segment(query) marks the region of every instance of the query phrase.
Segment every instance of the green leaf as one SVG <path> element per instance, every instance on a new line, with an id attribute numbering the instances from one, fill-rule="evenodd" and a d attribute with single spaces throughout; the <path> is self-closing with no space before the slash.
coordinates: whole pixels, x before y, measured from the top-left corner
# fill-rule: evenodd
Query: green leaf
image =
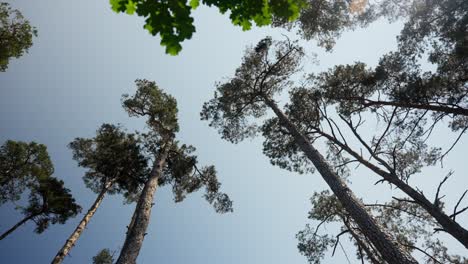
<path id="1" fill-rule="evenodd" d="M 111 7 L 113 11 L 118 13 L 119 11 L 120 13 L 121 5 L 120 0 L 111 0 L 109 1 L 111 6 Z"/>
<path id="2" fill-rule="evenodd" d="M 199 5 L 200 4 L 199 0 L 190 0 L 189 5 L 190 5 L 192 9 L 196 9 Z"/>
<path id="3" fill-rule="evenodd" d="M 136 3 L 131 0 L 126 4 L 126 13 L 130 15 L 133 15 L 135 13 L 137 5 L 136 4 Z"/>
<path id="4" fill-rule="evenodd" d="M 176 43 L 174 44 L 168 44 L 166 47 L 166 53 L 171 55 L 174 56 L 178 55 L 181 50 L 182 50 L 182 46 L 180 44 Z"/>

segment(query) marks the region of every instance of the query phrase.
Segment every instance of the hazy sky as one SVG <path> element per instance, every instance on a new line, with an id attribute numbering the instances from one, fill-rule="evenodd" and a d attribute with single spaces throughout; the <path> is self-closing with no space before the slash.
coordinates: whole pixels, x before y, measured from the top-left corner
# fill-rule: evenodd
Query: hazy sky
<path id="1" fill-rule="evenodd" d="M 306 259 L 297 252 L 295 234 L 306 225 L 311 193 L 327 188 L 319 175 L 296 175 L 272 166 L 262 153 L 261 139 L 251 140 L 235 145 L 221 140 L 217 132 L 199 119 L 199 112 L 203 103 L 212 97 L 216 82 L 231 76 L 240 62 L 244 49 L 268 35 L 283 39 L 284 30 L 263 28 L 244 32 L 231 25 L 227 17 L 219 14 L 216 9 L 200 8 L 195 12 L 196 32 L 191 40 L 184 42 L 181 54 L 175 57 L 164 54 L 164 48 L 159 45 L 159 38 L 150 36 L 142 27 L 142 20 L 135 16 L 116 14 L 111 11 L 107 0 L 54 1 L 50 0 L 7 0 L 36 26 L 39 32 L 29 53 L 19 59 L 12 60 L 6 73 L 0 73 L 0 143 L 7 139 L 39 142 L 47 145 L 56 170 L 54 174 L 62 179 L 86 212 L 97 195 L 86 189 L 81 178 L 85 170 L 78 168 L 66 146 L 74 137 L 91 137 L 103 122 L 123 124 L 129 131 L 143 130 L 144 121 L 128 117 L 120 105 L 121 94 L 135 92 L 134 79 L 141 78 L 152 80 L 178 100 L 181 131 L 178 136 L 181 141 L 196 146 L 201 164 L 214 164 L 218 170 L 222 188 L 234 201 L 234 214 L 217 215 L 198 193 L 189 196 L 183 203 L 175 204 L 170 189 L 162 188 L 156 192 L 156 205 L 153 209 L 151 223 L 137 263 L 233 263 L 254 264 L 306 263 Z M 345 34 L 338 43 L 333 54 L 325 53 L 311 42 L 305 43 L 307 54 L 318 53 L 319 64 L 305 64 L 309 71 L 320 71 L 339 63 L 351 63 L 359 60 L 375 65 L 380 55 L 397 47 L 395 38 L 402 25 L 379 22 L 366 29 Z M 102 248 L 107 247 L 118 252 L 123 243 L 125 232 L 135 205 L 123 205 L 120 196 L 108 196 L 65 261 L 71 264 L 90 263 L 92 257 Z M 49 263 L 83 215 L 79 216 L 63 225 L 54 225 L 41 235 L 33 233 L 34 224 L 28 223 L 0 243 L 0 263 Z M 425 170 L 426 175 L 414 180 L 431 198 L 441 175 L 451 169 L 455 171 L 454 177 L 446 186 L 448 208 L 451 208 L 468 184 L 463 165 L 467 155 L 461 151 L 467 148 L 466 140 L 459 144 L 442 168 Z M 371 202 L 382 198 L 382 189 L 387 197 L 392 196 L 387 187 L 373 188 L 372 184 L 377 178 L 363 169 L 352 174 L 353 190 Z M 7 229 L 22 217 L 10 205 L 0 208 L 0 231 Z M 334 258 L 327 257 L 325 263 L 346 263 L 343 253 L 338 250 Z M 447 245 L 460 253 L 463 249 L 450 238 Z M 439 132 L 435 141 L 444 144 L 449 136 Z M 468 216 L 456 217 L 464 226 L 468 226 Z M 355 263 L 353 250 L 348 248 L 348 254 Z"/>

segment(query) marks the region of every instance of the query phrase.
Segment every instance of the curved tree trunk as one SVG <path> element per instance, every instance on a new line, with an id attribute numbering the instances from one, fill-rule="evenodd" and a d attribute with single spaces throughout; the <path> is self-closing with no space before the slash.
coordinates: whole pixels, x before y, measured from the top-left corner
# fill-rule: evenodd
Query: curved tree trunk
<path id="1" fill-rule="evenodd" d="M 6 237 L 14 231 L 19 227 L 39 214 L 34 214 L 27 217 L 26 217 L 16 224 L 11 228 L 5 232 L 1 235 L 0 236 L 0 240 L 4 239 Z"/>
<path id="2" fill-rule="evenodd" d="M 66 241 L 61 249 L 54 258 L 51 263 L 53 264 L 57 264 L 61 263 L 68 254 L 71 249 L 79 238 L 89 222 L 94 215 L 98 208 L 102 202 L 105 195 L 111 186 L 113 185 L 114 181 L 111 181 L 106 184 L 97 197 L 95 201 L 87 212 L 82 219 L 76 228 Z"/>
<path id="3" fill-rule="evenodd" d="M 424 195 L 402 180 L 395 174 L 383 170 L 362 157 L 361 155 L 353 150 L 348 146 L 337 140 L 332 136 L 322 131 L 317 130 L 318 133 L 339 146 L 347 152 L 362 164 L 390 183 L 394 185 L 410 197 L 419 205 L 429 213 L 437 222 L 442 227 L 444 231 L 451 235 L 461 243 L 468 249 L 468 231 L 459 224 L 450 216 L 444 213 L 438 205 L 428 200 Z"/>
<path id="4" fill-rule="evenodd" d="M 409 254 L 404 250 L 398 246 L 396 242 L 391 238 L 371 216 L 365 209 L 364 205 L 355 197 L 353 193 L 336 173 L 332 170 L 330 166 L 324 158 L 312 145 L 306 137 L 299 132 L 295 125 L 291 122 L 271 99 L 264 97 L 265 103 L 272 109 L 279 119 L 281 124 L 289 131 L 294 138 L 295 142 L 313 164 L 346 210 L 360 228 L 365 236 L 369 239 L 385 260 L 390 263 L 407 264 L 414 264 L 418 262 Z"/>
<path id="5" fill-rule="evenodd" d="M 125 241 L 116 264 L 135 264 L 140 250 L 142 246 L 143 242 L 150 219 L 152 206 L 153 206 L 154 195 L 158 186 L 158 181 L 161 175 L 166 162 L 168 151 L 168 147 L 163 147 L 154 163 L 149 179 L 147 180 L 137 203 L 134 214 L 132 218 L 132 223 L 129 225 Z"/>

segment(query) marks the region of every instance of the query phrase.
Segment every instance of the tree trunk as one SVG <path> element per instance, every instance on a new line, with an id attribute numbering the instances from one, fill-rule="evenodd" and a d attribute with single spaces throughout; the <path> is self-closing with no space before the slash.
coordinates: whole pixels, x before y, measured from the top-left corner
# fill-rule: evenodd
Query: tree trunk
<path id="1" fill-rule="evenodd" d="M 291 122 L 271 99 L 264 97 L 265 103 L 272 109 L 279 119 L 281 124 L 289 131 L 294 138 L 295 142 L 314 165 L 323 178 L 327 183 L 340 202 L 362 231 L 365 236 L 369 239 L 385 260 L 390 263 L 407 264 L 414 264 L 418 262 L 409 254 L 395 243 L 389 234 L 388 235 L 370 215 L 365 209 L 364 205 L 356 198 L 352 192 L 337 174 L 332 170 L 330 166 L 321 154 L 316 150 L 305 136 L 299 132 L 295 125 Z"/>
<path id="2" fill-rule="evenodd" d="M 166 160 L 168 153 L 168 147 L 163 147 L 154 163 L 150 176 L 146 183 L 140 196 L 132 218 L 132 222 L 129 226 L 125 241 L 116 264 L 135 264 L 140 250 L 142 246 L 143 242 L 150 219 L 152 206 L 153 206 L 154 195 L 158 186 L 158 181 L 161 175 L 166 162 Z"/>
<path id="3" fill-rule="evenodd" d="M 419 205 L 429 213 L 437 222 L 442 227 L 444 231 L 451 235 L 461 243 L 468 249 L 468 231 L 460 225 L 453 219 L 442 211 L 442 209 L 434 203 L 431 202 L 421 193 L 402 180 L 395 174 L 390 173 L 376 166 L 365 159 L 358 153 L 353 150 L 348 146 L 337 140 L 332 136 L 322 131 L 317 130 L 318 133 L 339 146 L 355 158 L 362 164 L 380 176 L 385 180 L 394 185 L 410 197 Z"/>
<path id="4" fill-rule="evenodd" d="M 51 263 L 56 264 L 62 263 L 62 262 L 81 235 L 82 233 L 102 202 L 105 195 L 112 185 L 113 185 L 114 181 L 110 181 L 105 185 L 88 211 L 84 216 L 76 228 L 66 241 L 61 249 L 54 258 Z"/>
<path id="5" fill-rule="evenodd" d="M 27 217 L 26 217 L 16 224 L 11 228 L 5 232 L 1 235 L 0 236 L 0 240 L 4 239 L 6 237 L 14 231 L 19 227 L 39 214 L 34 214 Z"/>

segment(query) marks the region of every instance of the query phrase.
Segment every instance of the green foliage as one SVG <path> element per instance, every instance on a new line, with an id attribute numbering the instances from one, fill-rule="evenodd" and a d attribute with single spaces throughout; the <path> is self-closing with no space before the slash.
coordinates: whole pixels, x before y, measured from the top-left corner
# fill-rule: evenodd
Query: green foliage
<path id="1" fill-rule="evenodd" d="M 337 38 L 339 38 L 344 31 L 349 30 L 353 30 L 359 27 L 364 27 L 380 18 L 386 18 L 391 22 L 407 14 L 413 3 L 419 1 L 410 1 L 388 0 L 377 1 L 357 0 L 308 0 L 306 7 L 300 10 L 300 14 L 298 19 L 293 21 L 288 21 L 280 17 L 274 17 L 273 22 L 273 26 L 286 28 L 290 30 L 294 29 L 298 29 L 299 33 L 304 39 L 317 41 L 319 46 L 325 47 L 328 51 L 332 50 Z"/>
<path id="2" fill-rule="evenodd" d="M 290 77 L 296 73 L 300 67 L 300 59 L 303 54 L 302 49 L 295 44 L 288 41 L 276 42 L 272 41 L 271 38 L 266 38 L 258 43 L 257 47 L 247 49 L 241 65 L 236 70 L 234 77 L 227 82 L 217 84 L 217 89 L 214 95 L 214 98 L 204 104 L 201 113 L 201 120 L 210 120 L 210 126 L 217 128 L 223 139 L 236 143 L 246 138 L 254 136 L 259 132 L 259 127 L 255 121 L 265 115 L 268 108 L 264 102 L 264 98 L 270 98 L 291 84 Z M 269 52 L 272 45 L 274 49 L 273 55 Z"/>
<path id="3" fill-rule="evenodd" d="M 360 62 L 353 65 L 339 65 L 325 73 L 320 74 L 315 81 L 315 85 L 319 87 L 324 98 L 339 104 L 339 112 L 345 115 L 358 114 L 367 110 L 376 112 L 383 107 L 390 106 L 413 110 L 414 114 L 425 120 L 426 111 L 432 112 L 434 124 L 443 119 L 450 119 L 449 127 L 455 131 L 465 131 L 468 127 L 467 67 L 468 49 L 468 42 L 466 35 L 468 5 L 466 1 L 456 0 L 447 0 L 443 1 L 416 2 L 407 13 L 408 17 L 403 30 L 398 38 L 399 45 L 398 50 L 382 57 L 377 67 L 373 69 Z M 423 58 L 433 65 L 436 70 L 428 71 L 423 69 L 420 63 Z"/>
<path id="4" fill-rule="evenodd" d="M 113 255 L 114 254 L 111 254 L 110 250 L 106 248 L 107 249 L 101 249 L 103 250 L 99 251 L 97 255 L 92 258 L 93 262 L 93 264 L 111 264 L 114 262 Z"/>
<path id="5" fill-rule="evenodd" d="M 146 80 L 137 79 L 135 82 L 137 86 L 137 91 L 134 96 L 123 95 L 122 100 L 124 109 L 128 112 L 130 116 L 148 116 L 147 123 L 149 127 L 161 136 L 166 137 L 173 137 L 175 133 L 179 130 L 177 115 L 178 112 L 177 105 L 175 98 L 165 93 L 153 82 Z"/>
<path id="6" fill-rule="evenodd" d="M 263 0 L 259 1 L 239 0 L 189 0 L 159 0 L 155 1 L 151 0 L 110 0 L 111 7 L 116 12 L 125 12 L 132 15 L 135 11 L 137 15 L 145 18 L 145 29 L 154 36 L 159 34 L 161 38 L 161 45 L 166 47 L 166 53 L 173 55 L 177 55 L 182 49 L 181 42 L 192 37 L 192 35 L 195 31 L 194 21 L 191 15 L 192 10 L 198 7 L 201 3 L 207 6 L 216 6 L 222 14 L 229 11 L 231 20 L 234 25 L 241 26 L 243 30 L 249 30 L 254 23 L 258 26 L 263 26 L 271 24 L 273 15 L 288 21 L 293 20 L 297 18 L 300 10 L 306 6 L 304 0 Z"/>
<path id="7" fill-rule="evenodd" d="M 48 228 L 49 225 L 58 223 L 63 224 L 70 218 L 74 217 L 81 212 L 81 208 L 75 201 L 70 192 L 70 190 L 65 188 L 63 181 L 57 179 L 49 176 L 45 178 L 38 178 L 36 182 L 30 187 L 29 201 L 29 205 L 21 210 L 26 217 L 31 216 L 36 225 L 35 232 L 41 233 Z"/>
<path id="8" fill-rule="evenodd" d="M 300 253 L 307 257 L 308 262 L 312 264 L 320 264 L 321 259 L 325 256 L 326 251 L 336 243 L 336 239 L 334 237 L 327 235 L 320 235 L 313 231 L 315 230 L 308 225 L 307 225 L 305 229 L 297 233 L 296 236 L 299 242 L 297 246 Z"/>
<path id="9" fill-rule="evenodd" d="M 16 201 L 20 199 L 22 193 L 34 183 L 39 178 L 46 178 L 52 174 L 54 169 L 45 145 L 40 144 L 33 142 L 29 143 L 17 141 L 7 140 L 0 148 L 0 204 L 7 202 Z"/>
<path id="10" fill-rule="evenodd" d="M 104 124 L 97 130 L 95 138 L 77 138 L 68 145 L 73 150 L 73 158 L 78 162 L 79 166 L 88 169 L 83 178 L 87 187 L 97 193 L 101 192 L 105 185 L 111 182 L 114 183 L 107 192 L 111 194 L 118 193 L 123 193 L 129 203 L 137 196 L 148 175 L 149 171 L 146 158 L 143 154 L 141 149 L 139 140 L 132 134 L 125 133 L 120 127 L 109 124 Z"/>
<path id="11" fill-rule="evenodd" d="M 270 158 L 271 164 L 290 171 L 294 171 L 302 174 L 305 173 L 310 173 L 315 170 L 310 161 L 301 150 L 289 132 L 280 125 L 278 118 L 272 118 L 266 121 L 261 128 L 263 135 L 265 139 L 263 143 L 263 153 Z"/>
<path id="12" fill-rule="evenodd" d="M 11 202 L 18 201 L 26 190 L 29 191 L 28 206 L 17 206 L 16 209 L 20 210 L 26 218 L 32 219 L 36 224 L 36 233 L 42 233 L 51 224 L 59 223 L 63 224 L 70 218 L 75 216 L 81 211 L 81 207 L 76 203 L 69 190 L 64 187 L 63 181 L 57 179 L 52 176 L 54 169 L 45 145 L 40 144 L 33 142 L 29 143 L 17 141 L 7 140 L 0 148 L 0 203 Z"/>
<path id="13" fill-rule="evenodd" d="M 209 120 L 211 126 L 217 128 L 223 139 L 236 143 L 246 138 L 256 136 L 260 131 L 265 138 L 263 145 L 263 151 L 270 159 L 271 163 L 285 169 L 302 173 L 314 171 L 310 161 L 299 148 L 297 143 L 286 129 L 282 127 L 277 118 L 262 120 L 268 107 L 265 103 L 265 99 L 271 99 L 285 88 L 294 85 L 290 78 L 300 70 L 300 64 L 303 53 L 303 49 L 294 43 L 287 41 L 274 41 L 270 38 L 265 38 L 254 47 L 247 49 L 243 58 L 241 66 L 237 68 L 234 77 L 227 82 L 218 85 L 213 99 L 205 103 L 201 112 L 201 120 Z M 301 126 L 297 127 L 302 130 Z M 294 117 L 291 121 L 295 121 Z"/>
<path id="14" fill-rule="evenodd" d="M 174 201 L 179 202 L 184 200 L 187 194 L 194 192 L 205 186 L 206 191 L 204 197 L 215 208 L 216 212 L 223 213 L 232 212 L 232 202 L 226 194 L 220 192 L 220 184 L 217 179 L 216 172 L 214 166 L 198 167 L 197 156 L 194 155 L 195 149 L 193 146 L 182 144 L 175 140 L 175 135 L 179 128 L 177 117 L 177 103 L 175 99 L 161 90 L 155 83 L 147 80 L 136 80 L 137 90 L 133 96 L 123 95 L 123 106 L 130 116 L 137 116 L 146 117 L 148 126 L 150 131 L 144 133 L 140 133 L 140 138 L 148 155 L 148 159 L 154 158 L 161 154 L 163 150 L 168 149 L 168 153 L 162 174 L 157 183 L 162 186 L 171 184 L 174 195 Z"/>
<path id="15" fill-rule="evenodd" d="M 308 259 L 309 263 L 317 264 L 321 263 L 321 260 L 326 252 L 333 249 L 342 237 L 346 235 L 349 240 L 356 246 L 356 258 L 368 260 L 371 263 L 385 263 L 385 261 L 368 241 L 343 208 L 335 196 L 331 195 L 329 191 L 324 191 L 319 193 L 315 193 L 311 199 L 312 206 L 309 215 L 309 219 L 316 221 L 317 225 L 313 226 L 307 224 L 305 229 L 300 231 L 296 236 L 299 242 L 298 247 L 299 251 Z M 411 252 L 421 250 L 425 252 L 423 256 L 425 263 L 455 263 L 457 264 L 466 263 L 467 259 L 456 255 L 450 255 L 447 249 L 434 234 L 433 230 L 438 227 L 429 214 L 423 209 L 419 205 L 402 200 L 395 200 L 385 203 L 366 204 L 367 209 L 372 212 L 377 220 L 390 232 L 400 246 Z M 331 235 L 327 226 L 334 223 L 341 223 L 340 232 L 335 236 Z M 326 234 L 321 230 L 326 230 Z"/>
<path id="16" fill-rule="evenodd" d="M 214 207 L 216 212 L 221 213 L 232 212 L 232 202 L 226 194 L 220 192 L 220 187 L 221 185 L 217 179 L 216 171 L 214 166 L 211 166 L 199 168 L 197 166 L 198 161 L 196 156 L 192 154 L 196 149 L 192 146 L 182 145 L 179 147 L 176 141 L 172 146 L 167 159 L 167 165 L 165 168 L 163 175 L 159 180 L 159 185 L 171 185 L 176 202 L 180 202 L 184 200 L 187 194 L 194 192 L 205 186 L 205 191 L 204 198 Z"/>
<path id="17" fill-rule="evenodd" d="M 4 72 L 8 67 L 9 62 L 11 58 L 20 58 L 32 45 L 32 40 L 34 36 L 37 36 L 37 31 L 23 16 L 20 11 L 11 8 L 8 3 L 0 3 L 0 71 Z"/>

